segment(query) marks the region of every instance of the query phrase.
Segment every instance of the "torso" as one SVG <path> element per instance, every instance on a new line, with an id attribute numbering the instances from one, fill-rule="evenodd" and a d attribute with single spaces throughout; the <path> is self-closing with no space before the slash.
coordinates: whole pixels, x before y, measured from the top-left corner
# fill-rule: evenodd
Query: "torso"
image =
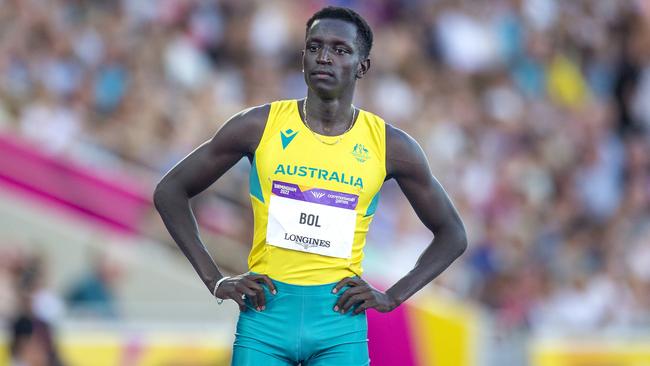
<path id="1" fill-rule="evenodd" d="M 250 271 L 265 274 L 277 280 L 297 285 L 311 285 L 335 282 L 346 276 L 360 275 L 366 234 L 377 204 L 379 190 L 386 176 L 386 125 L 382 119 L 368 112 L 360 110 L 354 126 L 341 136 L 325 136 L 315 134 L 305 126 L 300 117 L 297 100 L 272 102 L 261 139 L 254 153 L 250 181 L 250 190 L 255 222 L 253 243 L 248 262 Z"/>

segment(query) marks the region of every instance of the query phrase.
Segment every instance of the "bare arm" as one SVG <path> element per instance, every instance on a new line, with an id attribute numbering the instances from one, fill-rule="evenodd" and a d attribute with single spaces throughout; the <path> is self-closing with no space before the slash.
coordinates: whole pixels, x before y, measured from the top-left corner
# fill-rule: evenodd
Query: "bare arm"
<path id="1" fill-rule="evenodd" d="M 339 299 L 334 311 L 347 312 L 355 303 L 360 303 L 354 312 L 359 313 L 368 308 L 374 308 L 382 312 L 391 311 L 402 303 L 444 271 L 449 265 L 465 251 L 467 244 L 465 229 L 457 212 L 447 194 L 431 172 L 425 154 L 415 140 L 402 131 L 387 124 L 387 177 L 395 179 L 421 221 L 434 235 L 434 239 L 420 256 L 414 268 L 384 293 L 373 288 L 361 279 L 347 278 L 339 282 L 335 287 L 335 292 L 347 285 L 351 286 Z"/>
<path id="2" fill-rule="evenodd" d="M 208 289 L 212 291 L 217 281 L 223 277 L 201 240 L 197 224 L 189 203 L 190 199 L 206 189 L 244 156 L 251 158 L 261 138 L 270 108 L 269 104 L 243 111 L 232 117 L 212 138 L 201 145 L 170 170 L 157 185 L 154 194 L 154 204 L 174 240 L 190 262 Z"/>
<path id="3" fill-rule="evenodd" d="M 456 210 L 444 189 L 431 173 L 425 154 L 415 140 L 402 131 L 391 126 L 387 126 L 387 170 L 389 177 L 395 179 L 421 221 L 434 234 L 434 238 L 419 258 L 414 268 L 386 292 L 399 305 L 439 275 L 456 259 L 464 252 L 467 246 L 466 233 L 462 222 Z"/>

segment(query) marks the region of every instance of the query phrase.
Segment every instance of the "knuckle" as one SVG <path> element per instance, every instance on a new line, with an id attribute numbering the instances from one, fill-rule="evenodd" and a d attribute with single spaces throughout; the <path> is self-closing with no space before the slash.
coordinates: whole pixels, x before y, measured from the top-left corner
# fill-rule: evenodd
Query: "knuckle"
<path id="1" fill-rule="evenodd" d="M 242 281 L 243 286 L 244 285 L 250 287 L 255 282 L 248 278 L 247 278 Z"/>

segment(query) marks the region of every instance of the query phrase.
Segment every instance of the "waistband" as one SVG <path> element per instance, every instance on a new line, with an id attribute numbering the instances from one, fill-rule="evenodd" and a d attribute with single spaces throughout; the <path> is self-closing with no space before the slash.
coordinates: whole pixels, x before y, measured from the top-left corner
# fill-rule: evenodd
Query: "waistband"
<path id="1" fill-rule="evenodd" d="M 271 280 L 274 284 L 279 293 L 288 293 L 298 295 L 324 295 L 331 294 L 332 290 L 339 281 L 320 285 L 299 285 L 291 284 L 275 280 L 271 278 Z M 249 272 L 252 274 L 259 274 L 254 272 Z M 359 276 L 354 276 L 355 278 Z"/>

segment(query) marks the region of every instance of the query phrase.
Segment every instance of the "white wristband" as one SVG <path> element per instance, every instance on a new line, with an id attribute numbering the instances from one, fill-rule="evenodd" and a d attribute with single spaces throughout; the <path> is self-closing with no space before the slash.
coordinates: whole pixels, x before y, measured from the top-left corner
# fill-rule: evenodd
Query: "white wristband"
<path id="1" fill-rule="evenodd" d="M 224 281 L 230 278 L 230 276 L 225 276 L 218 280 L 217 282 L 212 293 L 214 297 L 218 299 L 220 304 L 222 303 L 224 299 L 218 298 L 216 294 L 217 291 L 220 284 Z"/>

